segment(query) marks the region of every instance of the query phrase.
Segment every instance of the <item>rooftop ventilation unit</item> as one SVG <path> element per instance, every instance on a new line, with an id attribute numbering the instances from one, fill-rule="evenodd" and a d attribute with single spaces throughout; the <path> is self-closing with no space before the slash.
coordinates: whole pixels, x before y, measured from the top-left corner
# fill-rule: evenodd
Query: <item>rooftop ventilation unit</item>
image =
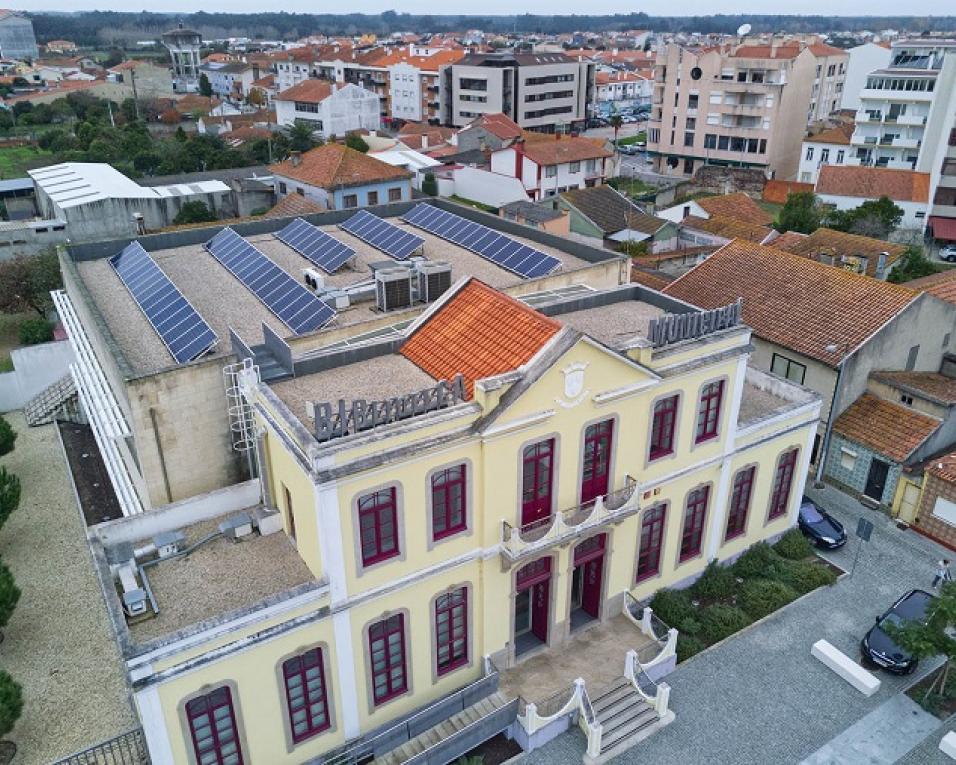
<path id="1" fill-rule="evenodd" d="M 378 309 L 382 311 L 390 311 L 410 307 L 412 303 L 412 271 L 406 268 L 381 269 L 375 272 L 376 292 L 376 304 Z"/>
<path id="2" fill-rule="evenodd" d="M 350 298 L 348 293 L 342 290 L 332 290 L 320 295 L 320 299 L 328 305 L 337 311 L 343 310 L 349 308 L 350 304 Z"/>
<path id="3" fill-rule="evenodd" d="M 228 517 L 221 522 L 218 527 L 223 536 L 236 540 L 252 534 L 253 530 L 252 519 L 248 514 L 243 512 Z"/>
<path id="4" fill-rule="evenodd" d="M 303 269 L 303 280 L 306 285 L 307 286 L 314 291 L 320 291 L 324 288 L 325 284 L 323 275 L 314 269 L 310 268 Z"/>
<path id="5" fill-rule="evenodd" d="M 166 558 L 176 554 L 182 550 L 185 540 L 185 535 L 180 531 L 170 531 L 168 532 L 162 532 L 153 537 L 153 541 L 159 558 Z"/>
<path id="6" fill-rule="evenodd" d="M 418 283 L 418 297 L 422 302 L 429 303 L 435 300 L 451 287 L 452 279 L 452 271 L 450 263 L 436 262 L 425 262 L 419 264 L 417 269 Z"/>

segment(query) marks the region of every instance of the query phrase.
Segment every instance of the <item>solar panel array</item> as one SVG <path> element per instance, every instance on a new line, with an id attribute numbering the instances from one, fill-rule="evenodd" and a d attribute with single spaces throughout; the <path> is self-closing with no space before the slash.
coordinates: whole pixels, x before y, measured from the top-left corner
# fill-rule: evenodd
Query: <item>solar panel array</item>
<path id="1" fill-rule="evenodd" d="M 341 228 L 397 260 L 405 260 L 424 244 L 424 240 L 420 237 L 390 223 L 364 210 L 360 210 L 344 222 L 339 224 Z"/>
<path id="2" fill-rule="evenodd" d="M 188 362 L 207 352 L 219 340 L 216 334 L 138 242 L 134 241 L 121 252 L 108 260 L 117 274 L 178 363 Z"/>
<path id="3" fill-rule="evenodd" d="M 268 258 L 254 246 L 227 226 L 204 244 L 205 249 L 263 302 L 289 329 L 298 334 L 314 331 L 326 325 L 335 315 L 335 311 Z"/>
<path id="4" fill-rule="evenodd" d="M 315 226 L 297 217 L 275 235 L 278 239 L 298 252 L 327 273 L 331 274 L 355 256 L 355 251 L 346 245 Z"/>
<path id="5" fill-rule="evenodd" d="M 561 266 L 561 262 L 556 258 L 517 241 L 492 229 L 426 203 L 420 203 L 404 216 L 405 221 L 472 251 L 506 269 L 525 278 L 534 278 L 549 274 Z"/>

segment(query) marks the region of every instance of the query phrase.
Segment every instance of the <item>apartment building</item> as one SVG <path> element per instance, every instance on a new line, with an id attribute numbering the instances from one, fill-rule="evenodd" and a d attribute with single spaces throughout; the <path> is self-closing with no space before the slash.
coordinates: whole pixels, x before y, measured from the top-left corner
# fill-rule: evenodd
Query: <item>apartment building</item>
<path id="1" fill-rule="evenodd" d="M 17 10 L 1 9 L 0 14 L 0 56 L 5 58 L 21 60 L 26 59 L 35 60 L 39 54 L 32 22 L 27 16 Z"/>
<path id="2" fill-rule="evenodd" d="M 596 102 L 599 109 L 606 111 L 628 107 L 643 106 L 650 105 L 653 88 L 653 80 L 651 76 L 636 72 L 621 71 L 603 72 L 598 71 L 596 75 Z"/>
<path id="3" fill-rule="evenodd" d="M 845 85 L 849 56 L 848 51 L 820 42 L 810 44 L 808 49 L 814 55 L 816 62 L 807 119 L 808 123 L 822 122 L 840 109 Z"/>
<path id="4" fill-rule="evenodd" d="M 210 83 L 213 94 L 224 100 L 232 102 L 241 102 L 248 94 L 253 82 L 259 78 L 259 72 L 258 67 L 254 67 L 242 62 L 207 62 L 199 67 L 200 75 L 205 74 Z"/>
<path id="5" fill-rule="evenodd" d="M 389 114 L 392 119 L 428 123 L 436 126 L 441 123 L 439 73 L 441 66 L 453 63 L 465 56 L 464 50 L 448 49 L 423 49 L 419 46 L 410 45 L 406 48 L 394 51 L 380 62 L 388 71 L 389 95 Z"/>
<path id="6" fill-rule="evenodd" d="M 856 114 L 856 129 L 851 140 L 853 155 L 849 163 L 897 169 L 920 169 L 927 172 L 939 154 L 940 142 L 944 143 L 953 124 L 956 111 L 956 94 L 953 89 L 956 78 L 956 40 L 922 38 L 914 40 L 900 40 L 892 44 L 890 66 L 870 72 L 860 96 L 860 107 Z"/>
<path id="7" fill-rule="evenodd" d="M 443 124 L 461 128 L 484 114 L 503 113 L 523 128 L 546 132 L 563 131 L 583 125 L 595 98 L 595 63 L 585 61 L 577 61 L 562 53 L 517 54 L 513 53 L 468 54 L 458 62 L 441 68 L 440 89 L 441 119 Z"/>
<path id="8" fill-rule="evenodd" d="M 380 99 L 377 94 L 354 84 L 339 84 L 317 79 L 308 79 L 278 94 L 274 99 L 277 125 L 287 126 L 300 122 L 306 123 L 325 140 L 333 136 L 343 137 L 349 132 L 363 129 L 371 131 L 381 129 Z"/>
<path id="9" fill-rule="evenodd" d="M 804 183 L 814 184 L 819 176 L 820 168 L 824 165 L 832 165 L 843 166 L 847 165 L 851 155 L 850 142 L 855 127 L 852 123 L 839 125 L 808 136 L 804 139 L 801 150 L 797 181 Z"/>
<path id="10" fill-rule="evenodd" d="M 884 68 L 890 65 L 891 50 L 889 43 L 867 43 L 847 49 L 848 60 L 840 108 L 844 110 L 851 110 L 855 112 L 860 109 L 860 93 L 865 87 L 868 75 L 875 70 Z"/>
<path id="11" fill-rule="evenodd" d="M 770 177 L 794 179 L 798 169 L 800 147 L 806 128 L 818 58 L 799 43 L 785 43 L 775 40 L 768 44 L 744 44 L 720 47 L 691 48 L 672 43 L 659 51 L 655 72 L 654 95 L 648 129 L 648 152 L 653 157 L 656 171 L 667 175 L 689 177 L 704 164 L 760 168 Z"/>

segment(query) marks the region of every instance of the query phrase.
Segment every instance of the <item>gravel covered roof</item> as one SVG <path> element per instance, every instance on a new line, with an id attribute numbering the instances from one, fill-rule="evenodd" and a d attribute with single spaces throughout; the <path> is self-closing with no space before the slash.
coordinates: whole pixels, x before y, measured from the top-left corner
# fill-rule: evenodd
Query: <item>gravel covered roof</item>
<path id="1" fill-rule="evenodd" d="M 776 395 L 747 381 L 744 385 L 738 417 L 738 425 L 745 425 L 759 420 L 785 408 L 792 406 L 793 402 L 787 399 Z"/>
<path id="2" fill-rule="evenodd" d="M 590 308 L 561 314 L 558 318 L 564 323 L 586 334 L 612 348 L 622 347 L 635 336 L 646 336 L 649 321 L 665 313 L 663 309 L 646 303 L 634 300 L 627 300 L 605 306 Z"/>

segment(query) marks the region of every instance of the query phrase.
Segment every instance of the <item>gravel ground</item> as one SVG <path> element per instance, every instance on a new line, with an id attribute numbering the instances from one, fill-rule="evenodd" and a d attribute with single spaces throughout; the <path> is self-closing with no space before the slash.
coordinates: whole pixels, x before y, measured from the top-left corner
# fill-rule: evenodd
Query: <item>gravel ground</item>
<path id="1" fill-rule="evenodd" d="M 6 416 L 19 434 L 15 450 L 1 461 L 22 479 L 22 502 L 0 533 L 0 554 L 15 576 L 22 594 L 0 647 L 0 663 L 23 686 L 24 710 L 10 738 L 19 745 L 15 765 L 44 764 L 132 728 L 136 723 L 128 698 L 122 665 L 93 568 L 82 522 L 53 425 L 28 428 L 19 412 Z"/>
<path id="2" fill-rule="evenodd" d="M 882 688 L 867 699 L 809 655 L 812 643 L 823 637 L 854 659 L 859 659 L 859 640 L 872 624 L 874 617 L 910 588 L 930 586 L 935 561 L 942 555 L 942 548 L 911 531 L 901 532 L 884 516 L 868 510 L 854 500 L 830 488 L 807 492 L 840 519 L 853 534 L 858 516 L 865 515 L 876 527 L 854 574 L 795 603 L 758 626 L 679 666 L 666 680 L 671 687 L 671 706 L 676 714 L 675 722 L 612 761 L 616 763 L 653 763 L 657 765 L 756 765 L 798 763 L 913 681 L 880 672 Z M 585 747 L 583 736 L 570 732 L 528 755 L 526 765 L 578 764 Z M 855 538 L 844 548 L 827 556 L 848 570 L 856 552 Z M 924 757 L 914 751 L 903 760 L 909 765 L 937 761 L 932 753 L 940 737 L 932 736 Z"/>

